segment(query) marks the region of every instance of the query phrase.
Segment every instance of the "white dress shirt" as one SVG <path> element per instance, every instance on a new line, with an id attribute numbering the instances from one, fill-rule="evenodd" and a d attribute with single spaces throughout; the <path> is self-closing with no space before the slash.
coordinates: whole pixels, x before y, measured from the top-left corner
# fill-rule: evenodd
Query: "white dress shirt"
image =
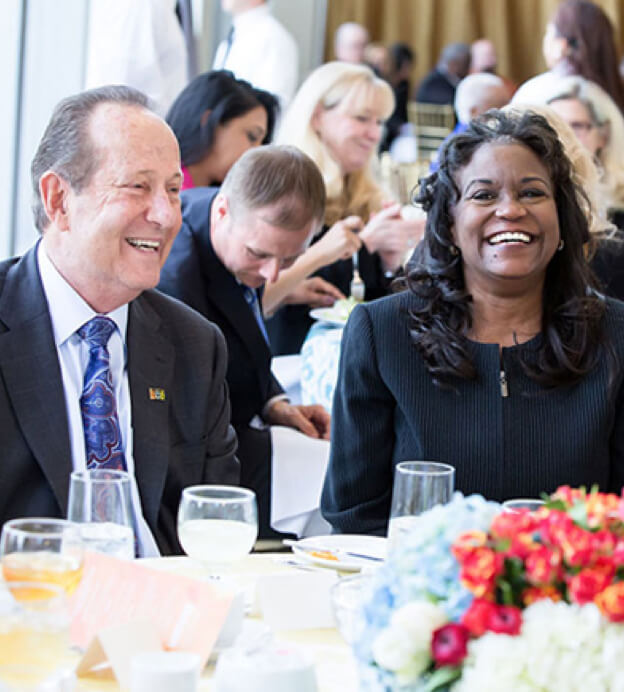
<path id="1" fill-rule="evenodd" d="M 233 16 L 234 33 L 229 53 L 227 49 L 227 41 L 222 41 L 217 48 L 213 69 L 226 69 L 232 71 L 237 78 L 249 81 L 253 86 L 270 92 L 279 97 L 282 112 L 292 100 L 298 84 L 298 48 L 293 38 L 280 22 L 271 15 L 268 5 L 264 4 Z"/>
<path id="2" fill-rule="evenodd" d="M 79 328 L 98 314 L 93 310 L 59 273 L 45 252 L 44 243 L 39 243 L 37 255 L 39 270 L 52 324 L 53 335 L 57 350 L 63 383 L 72 457 L 73 470 L 86 470 L 86 456 L 84 430 L 80 405 L 85 373 L 89 360 L 89 346 L 75 333 Z M 139 553 L 143 556 L 158 556 L 159 552 L 150 530 L 143 516 L 140 499 L 134 476 L 133 447 L 133 436 L 131 420 L 131 406 L 126 361 L 126 337 L 128 313 L 127 303 L 106 315 L 117 325 L 108 342 L 110 366 L 127 469 L 132 479 L 133 507 L 137 521 Z"/>

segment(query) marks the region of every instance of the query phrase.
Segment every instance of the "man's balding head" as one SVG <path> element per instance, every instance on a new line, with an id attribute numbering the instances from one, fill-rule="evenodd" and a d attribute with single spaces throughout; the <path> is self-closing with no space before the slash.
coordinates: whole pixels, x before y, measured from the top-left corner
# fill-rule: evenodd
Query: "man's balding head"
<path id="1" fill-rule="evenodd" d="M 335 58 L 340 61 L 352 63 L 362 63 L 364 60 L 364 50 L 370 39 L 367 29 L 363 26 L 354 22 L 348 22 L 340 25 L 335 33 L 334 46 Z"/>

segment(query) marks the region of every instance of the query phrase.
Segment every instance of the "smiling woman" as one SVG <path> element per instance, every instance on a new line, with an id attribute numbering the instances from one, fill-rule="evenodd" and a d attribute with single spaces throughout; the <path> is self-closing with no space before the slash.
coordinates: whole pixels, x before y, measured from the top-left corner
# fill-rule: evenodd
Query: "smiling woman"
<path id="1" fill-rule="evenodd" d="M 439 171 L 422 181 L 418 200 L 427 212 L 425 236 L 411 263 L 406 292 L 355 308 L 345 329 L 332 418 L 332 450 L 322 498 L 323 515 L 337 531 L 351 533 L 385 533 L 388 519 L 394 468 L 401 461 L 421 459 L 451 463 L 455 468 L 457 489 L 500 501 L 510 497 L 535 497 L 562 484 L 593 486 L 619 493 L 624 481 L 624 374 L 618 364 L 624 362 L 624 306 L 597 293 L 582 249 L 589 232 L 580 201 L 583 194 L 572 181 L 570 165 L 555 132 L 539 114 L 491 111 L 444 145 Z"/>

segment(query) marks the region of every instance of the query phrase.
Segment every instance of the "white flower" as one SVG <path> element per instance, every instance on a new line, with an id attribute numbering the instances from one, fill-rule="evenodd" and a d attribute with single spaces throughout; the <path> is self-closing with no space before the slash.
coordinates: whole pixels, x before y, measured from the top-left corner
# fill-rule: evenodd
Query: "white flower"
<path id="1" fill-rule="evenodd" d="M 448 621 L 445 612 L 430 602 L 418 601 L 404 605 L 393 613 L 388 626 L 377 635 L 372 645 L 373 660 L 381 667 L 396 673 L 400 683 L 408 683 L 414 680 L 426 670 L 431 662 L 430 650 L 432 633 Z"/>

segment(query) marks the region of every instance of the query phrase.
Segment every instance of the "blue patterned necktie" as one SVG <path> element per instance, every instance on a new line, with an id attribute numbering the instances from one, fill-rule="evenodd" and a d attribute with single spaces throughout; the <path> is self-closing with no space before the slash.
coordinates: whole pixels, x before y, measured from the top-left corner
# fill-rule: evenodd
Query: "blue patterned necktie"
<path id="1" fill-rule="evenodd" d="M 109 318 L 98 316 L 91 319 L 76 332 L 89 346 L 89 360 L 84 378 L 83 392 L 80 401 L 84 431 L 87 468 L 126 470 L 126 465 L 109 362 L 108 341 L 115 328 L 115 323 Z"/>
<path id="2" fill-rule="evenodd" d="M 264 338 L 267 343 L 269 343 L 269 339 L 257 294 L 255 290 L 243 285 L 243 292 L 245 299 L 249 306 Z"/>

